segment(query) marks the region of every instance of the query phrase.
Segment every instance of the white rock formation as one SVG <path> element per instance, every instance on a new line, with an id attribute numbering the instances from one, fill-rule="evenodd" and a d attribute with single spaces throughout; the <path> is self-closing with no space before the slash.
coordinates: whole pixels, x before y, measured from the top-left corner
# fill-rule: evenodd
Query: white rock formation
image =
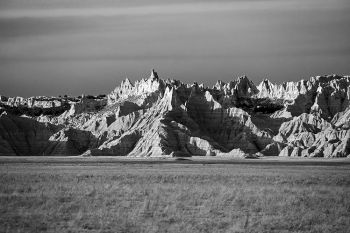
<path id="1" fill-rule="evenodd" d="M 320 76 L 297 82 L 289 82 L 278 85 L 265 80 L 257 87 L 245 76 L 226 83 L 219 81 L 211 89 L 197 84 L 185 84 L 179 81 L 159 78 L 156 72 L 152 70 L 150 77 L 133 83 L 128 78 L 106 96 L 83 96 L 79 98 L 69 97 L 62 98 L 54 97 L 9 98 L 0 96 L 0 155 L 74 155 L 97 156 L 101 155 L 147 157 L 192 156 L 213 156 L 236 157 L 265 156 L 323 157 L 347 157 L 350 153 L 350 76 Z"/>
<path id="2" fill-rule="evenodd" d="M 321 114 L 324 119 L 331 120 L 333 116 L 339 112 L 344 111 L 349 106 L 350 96 L 350 76 L 345 76 L 330 75 L 326 76 L 319 76 L 310 78 L 310 80 L 302 80 L 298 82 L 286 82 L 280 85 L 273 84 L 267 80 L 263 80 L 258 87 L 259 92 L 256 96 L 259 98 L 283 99 L 285 105 L 285 109 L 277 114 L 275 114 L 275 117 L 293 116 L 297 116 L 303 113 L 308 113 L 312 112 Z"/>

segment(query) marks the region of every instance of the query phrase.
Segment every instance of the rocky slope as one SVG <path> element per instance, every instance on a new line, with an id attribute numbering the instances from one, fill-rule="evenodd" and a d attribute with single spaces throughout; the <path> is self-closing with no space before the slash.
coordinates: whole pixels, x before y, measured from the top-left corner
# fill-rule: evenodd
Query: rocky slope
<path id="1" fill-rule="evenodd" d="M 219 81 L 211 89 L 195 83 L 185 84 L 179 81 L 159 78 L 156 72 L 152 70 L 150 77 L 133 83 L 127 79 L 107 96 L 55 97 L 8 98 L 0 95 L 0 155 L 74 155 L 97 156 L 101 155 L 147 157 L 190 156 L 217 156 L 240 157 L 275 156 L 331 157 L 348 157 L 350 152 L 350 77 L 333 75 L 313 77 L 307 80 L 274 84 L 266 79 L 257 86 L 245 76 L 226 83 Z"/>

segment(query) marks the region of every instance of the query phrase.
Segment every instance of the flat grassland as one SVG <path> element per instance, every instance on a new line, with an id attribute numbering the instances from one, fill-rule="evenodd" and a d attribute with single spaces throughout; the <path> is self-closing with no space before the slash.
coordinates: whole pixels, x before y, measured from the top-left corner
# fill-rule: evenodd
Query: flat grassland
<path id="1" fill-rule="evenodd" d="M 350 160 L 337 162 L 293 160 L 289 162 L 277 161 L 236 160 L 213 162 L 200 161 L 180 161 L 165 162 L 149 160 L 143 162 L 138 160 L 80 159 L 73 160 L 65 159 L 7 159 L 0 159 L 0 232 L 279 232 L 350 232 Z"/>

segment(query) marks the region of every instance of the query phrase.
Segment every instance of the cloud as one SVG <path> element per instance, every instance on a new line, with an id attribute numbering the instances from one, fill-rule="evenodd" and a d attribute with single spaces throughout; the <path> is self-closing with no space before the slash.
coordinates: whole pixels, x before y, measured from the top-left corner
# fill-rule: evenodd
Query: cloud
<path id="1" fill-rule="evenodd" d="M 229 11 L 234 9 L 232 4 L 227 3 L 225 4 L 219 4 L 208 3 L 204 4 L 185 4 L 163 5 L 152 6 L 134 7 L 121 7 L 95 8 L 65 9 L 67 8 L 59 9 L 52 9 L 48 10 L 44 9 L 35 9 L 25 10 L 27 9 L 20 10 L 4 11 L 0 12 L 0 18 L 19 18 L 23 17 L 38 18 L 67 17 L 75 17 L 102 16 L 106 17 L 117 16 L 137 16 L 158 15 L 181 14 L 197 13 L 208 12 Z"/>
<path id="2" fill-rule="evenodd" d="M 68 17 L 79 17 L 102 16 L 106 17 L 117 16 L 139 16 L 158 15 L 181 14 L 193 14 L 235 11 L 263 11 L 286 10 L 317 10 L 337 8 L 342 6 L 339 4 L 332 4 L 331 1 L 321 0 L 316 2 L 313 0 L 306 0 L 302 2 L 295 0 L 288 1 L 274 0 L 266 0 L 258 1 L 236 1 L 210 2 L 192 2 L 176 4 L 162 4 L 146 6 L 127 6 L 117 7 L 113 5 L 112 7 L 99 7 L 65 8 L 29 9 L 8 9 L 0 10 L 0 18 L 45 18 Z"/>

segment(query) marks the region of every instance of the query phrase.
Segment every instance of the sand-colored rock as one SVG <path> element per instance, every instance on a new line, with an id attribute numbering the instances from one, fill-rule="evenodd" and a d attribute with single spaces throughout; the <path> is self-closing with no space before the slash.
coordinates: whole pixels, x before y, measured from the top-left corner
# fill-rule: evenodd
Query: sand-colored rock
<path id="1" fill-rule="evenodd" d="M 72 155 L 99 156 L 103 155 L 118 156 L 150 157 L 195 156 L 249 157 L 270 156 L 315 157 L 347 157 L 350 152 L 350 97 L 350 76 L 320 76 L 297 82 L 288 82 L 281 84 L 274 84 L 265 79 L 257 88 L 245 75 L 227 83 L 219 81 L 211 89 L 199 83 L 185 84 L 177 80 L 161 79 L 153 69 L 149 77 L 133 83 L 127 78 L 108 95 L 72 97 L 33 97 L 27 98 L 17 97 L 11 98 L 1 97 L 0 106 L 0 155 Z"/>

